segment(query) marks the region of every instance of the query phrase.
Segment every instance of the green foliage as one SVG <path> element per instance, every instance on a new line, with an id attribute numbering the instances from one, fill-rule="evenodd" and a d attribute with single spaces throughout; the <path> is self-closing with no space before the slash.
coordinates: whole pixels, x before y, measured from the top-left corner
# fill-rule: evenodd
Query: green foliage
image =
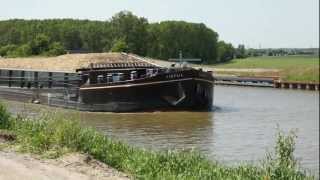
<path id="1" fill-rule="evenodd" d="M 116 14 L 108 21 L 97 21 L 81 20 L 63 19 L 41 20 L 12 20 L 0 21 L 0 47 L 12 44 L 19 46 L 30 43 L 32 50 L 32 55 L 52 54 L 56 54 L 56 51 L 52 52 L 48 52 L 52 43 L 57 42 L 61 43 L 65 50 L 85 50 L 93 52 L 123 51 L 140 55 L 163 59 L 178 58 L 180 49 L 183 53 L 183 57 L 188 58 L 201 58 L 205 64 L 209 64 L 217 62 L 218 56 L 218 34 L 214 31 L 201 23 L 190 23 L 182 21 L 168 21 L 149 24 L 146 18 L 136 16 L 130 12 L 123 11 Z M 28 53 L 21 53 L 20 51 L 12 54 L 14 56 L 27 56 Z M 1 56 L 7 56 L 8 49 L 2 51 L 6 53 L 0 53 Z M 228 60 L 230 58 L 222 58 Z"/>
<path id="2" fill-rule="evenodd" d="M 217 44 L 218 34 L 212 30 L 208 28 L 203 24 L 192 23 L 188 23 L 183 21 L 165 21 L 165 22 L 150 24 L 148 31 L 149 31 L 149 35 L 148 56 L 162 59 L 177 58 L 179 57 L 179 52 L 182 51 L 184 58 L 201 58 L 203 62 L 208 64 L 216 62 L 217 56 Z"/>
<path id="3" fill-rule="evenodd" d="M 298 170 L 296 161 L 293 156 L 294 144 L 294 137 L 290 135 L 288 137 L 281 134 L 278 138 L 274 156 L 269 156 L 265 162 L 264 166 L 259 166 L 243 165 L 236 167 L 228 167 L 216 162 L 208 160 L 197 152 L 191 151 L 172 151 L 158 152 L 131 147 L 120 142 L 112 140 L 100 133 L 90 128 L 84 128 L 78 122 L 71 120 L 66 120 L 62 117 L 49 115 L 38 119 L 34 119 L 8 118 L 6 111 L 0 107 L 0 118 L 5 117 L 7 125 L 2 127 L 10 130 L 16 134 L 16 142 L 22 150 L 43 154 L 49 153 L 52 157 L 56 157 L 66 152 L 73 151 L 77 151 L 91 155 L 95 158 L 134 177 L 136 179 L 213 179 L 290 179 L 312 179 L 312 177 L 308 177 L 305 173 Z"/>
<path id="4" fill-rule="evenodd" d="M 43 34 L 40 34 L 35 37 L 35 38 L 31 43 L 32 54 L 38 55 L 43 53 L 49 50 L 50 41 L 49 37 Z"/>
<path id="5" fill-rule="evenodd" d="M 243 59 L 243 58 L 247 58 L 248 56 L 246 52 L 245 45 L 239 44 L 238 48 L 236 50 L 236 58 Z"/>
<path id="6" fill-rule="evenodd" d="M 52 56 L 56 56 L 61 55 L 66 53 L 66 52 L 62 44 L 58 42 L 53 42 L 55 43 L 50 44 L 49 49 L 46 53 L 47 55 Z"/>
<path id="7" fill-rule="evenodd" d="M 50 43 L 50 39 L 46 35 L 40 34 L 30 43 L 20 45 L 22 46 L 10 45 L 4 46 L 0 48 L 0 54 L 1 56 L 14 57 L 25 57 L 33 55 L 42 55 L 55 56 L 63 54 L 67 53 L 66 52 L 63 47 L 61 43 L 57 42 Z"/>
<path id="8" fill-rule="evenodd" d="M 14 50 L 10 51 L 8 51 L 7 56 L 10 57 L 26 57 L 32 55 L 32 49 L 30 45 L 31 44 L 24 44 L 18 47 Z"/>
<path id="9" fill-rule="evenodd" d="M 278 69 L 280 72 L 276 74 L 273 72 L 261 74 L 257 74 L 255 75 L 269 76 L 280 76 L 281 79 L 287 81 L 292 81 L 315 82 L 319 82 L 319 57 L 313 56 L 275 56 L 267 57 L 251 57 L 244 59 L 235 59 L 227 63 L 221 64 L 214 66 L 216 68 L 221 68 L 225 69 L 229 68 L 236 69 L 241 69 L 243 68 L 248 69 L 253 68 L 274 69 Z M 247 75 L 245 74 L 238 74 L 233 72 L 230 74 L 241 75 Z M 227 71 L 222 73 L 228 73 Z M 252 74 L 250 75 L 254 75 L 256 74 Z"/>
<path id="10" fill-rule="evenodd" d="M 31 44 L 25 44 L 21 45 L 17 50 L 18 52 L 18 56 L 22 57 L 27 56 L 33 55 L 32 54 L 32 49 L 30 45 Z"/>
<path id="11" fill-rule="evenodd" d="M 112 52 L 127 52 L 129 51 L 128 46 L 124 40 L 121 39 L 116 41 L 115 42 L 113 45 L 111 49 Z"/>
<path id="12" fill-rule="evenodd" d="M 7 110 L 5 106 L 0 102 L 0 129 L 8 129 L 10 125 L 10 115 Z"/>
<path id="13" fill-rule="evenodd" d="M 129 52 L 141 55 L 146 55 L 147 48 L 146 44 L 147 44 L 148 33 L 147 31 L 148 21 L 144 18 L 140 17 L 140 18 L 127 11 L 121 11 L 112 17 L 111 22 L 110 20 L 111 26 L 112 34 L 116 41 L 113 47 L 118 44 L 121 45 L 126 45 L 126 52 Z"/>
<path id="14" fill-rule="evenodd" d="M 4 56 L 2 57 L 7 56 L 9 56 L 7 55 L 15 51 L 17 47 L 16 45 L 10 44 L 2 47 L 0 47 L 0 56 Z"/>
<path id="15" fill-rule="evenodd" d="M 229 60 L 233 59 L 235 52 L 234 48 L 233 48 L 232 44 L 226 43 L 223 41 L 219 41 L 218 44 L 218 62 L 222 62 L 231 61 Z"/>
<path id="16" fill-rule="evenodd" d="M 288 179 L 302 179 L 306 178 L 304 173 L 302 173 L 298 166 L 298 163 L 294 156 L 295 144 L 295 140 L 296 136 L 294 132 L 295 131 L 291 131 L 290 130 L 289 135 L 286 136 L 283 132 L 279 130 L 277 136 L 277 142 L 276 142 L 274 155 L 270 154 L 272 153 L 267 154 L 267 155 L 265 163 L 265 168 L 267 175 L 271 179 L 287 180 Z"/>

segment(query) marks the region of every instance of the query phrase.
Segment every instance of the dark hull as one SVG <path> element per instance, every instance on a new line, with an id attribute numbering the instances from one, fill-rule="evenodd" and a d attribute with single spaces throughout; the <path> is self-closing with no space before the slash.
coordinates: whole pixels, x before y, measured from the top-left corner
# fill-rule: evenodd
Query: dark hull
<path id="1" fill-rule="evenodd" d="M 211 110 L 213 102 L 213 83 L 207 80 L 190 78 L 181 79 L 166 81 L 161 81 L 128 85 L 121 85 L 113 87 L 104 86 L 89 88 L 84 88 L 80 89 L 81 103 L 89 105 L 100 105 L 100 108 L 94 108 L 100 111 L 112 111 L 116 112 L 129 111 L 156 110 L 191 110 Z"/>

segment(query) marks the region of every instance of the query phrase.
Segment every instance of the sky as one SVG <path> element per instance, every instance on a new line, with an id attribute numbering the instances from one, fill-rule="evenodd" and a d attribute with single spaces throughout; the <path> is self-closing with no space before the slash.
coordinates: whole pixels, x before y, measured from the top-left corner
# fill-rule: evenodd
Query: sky
<path id="1" fill-rule="evenodd" d="M 102 0 L 0 0 L 0 20 L 4 20 L 16 18 L 23 19 L 41 19 L 64 18 L 99 20 L 109 20 L 114 14 L 123 10 L 132 11 L 135 15 L 147 18 L 149 22 L 157 22 L 167 20 L 182 20 L 197 23 L 204 23 L 219 34 L 219 39 L 232 43 L 235 47 L 239 44 L 243 44 L 248 48 L 302 48 L 319 47 L 319 0 L 196 0 Z"/>

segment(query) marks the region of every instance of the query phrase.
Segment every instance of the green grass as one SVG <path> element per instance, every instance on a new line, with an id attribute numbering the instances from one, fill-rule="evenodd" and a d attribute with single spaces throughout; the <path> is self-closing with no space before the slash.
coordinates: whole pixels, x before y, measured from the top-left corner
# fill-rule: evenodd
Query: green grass
<path id="1" fill-rule="evenodd" d="M 219 68 L 233 68 L 237 69 L 250 68 L 277 69 L 281 70 L 279 74 L 270 72 L 271 73 L 264 73 L 259 75 L 269 76 L 280 75 L 281 79 L 287 81 L 292 81 L 315 82 L 319 82 L 319 57 L 311 56 L 282 56 L 280 57 L 252 57 L 245 59 L 235 59 L 227 63 L 215 65 L 212 67 Z M 236 75 L 240 74 L 235 72 L 234 74 Z"/>
<path id="2" fill-rule="evenodd" d="M 196 152 L 184 151 L 153 151 L 132 147 L 123 143 L 111 139 L 93 129 L 82 127 L 77 121 L 67 120 L 60 116 L 47 116 L 37 119 L 27 119 L 19 117 L 13 117 L 9 115 L 4 106 L 0 104 L 0 129 L 8 130 L 16 135 L 16 139 L 13 144 L 23 151 L 40 154 L 51 157 L 57 157 L 67 152 L 77 151 L 88 154 L 101 161 L 131 176 L 135 179 L 192 179 L 196 180 L 217 179 L 250 179 L 254 180 L 259 179 L 281 179 L 285 180 L 290 179 L 314 179 L 314 177 L 307 176 L 305 172 L 300 170 L 293 155 L 294 149 L 294 135 L 285 136 L 283 133 L 279 132 L 274 153 L 267 154 L 265 161 L 260 165 L 252 165 L 226 166 L 215 161 L 210 161 L 200 154 Z"/>

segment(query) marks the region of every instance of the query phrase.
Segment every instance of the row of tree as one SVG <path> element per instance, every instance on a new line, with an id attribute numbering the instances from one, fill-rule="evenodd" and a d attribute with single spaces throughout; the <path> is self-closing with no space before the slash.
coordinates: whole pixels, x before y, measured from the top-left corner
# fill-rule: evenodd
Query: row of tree
<path id="1" fill-rule="evenodd" d="M 110 21 L 98 21 L 80 20 L 64 19 L 42 20 L 14 20 L 0 21 L 0 56 L 23 56 L 43 54 L 48 55 L 58 55 L 64 53 L 64 50 L 85 50 L 91 52 L 109 52 L 109 51 L 134 53 L 139 55 L 162 59 L 175 58 L 179 56 L 179 51 L 183 51 L 183 56 L 187 58 L 201 58 L 204 63 L 214 63 L 228 61 L 234 57 L 235 51 L 232 45 L 223 41 L 218 41 L 218 34 L 214 31 L 201 23 L 190 23 L 182 21 L 168 21 L 157 23 L 149 23 L 148 20 L 142 17 L 138 17 L 127 11 L 123 11 L 113 16 Z"/>
<path id="2" fill-rule="evenodd" d="M 33 55 L 58 56 L 57 55 L 65 54 L 66 52 L 63 46 L 60 42 L 50 42 L 50 41 L 49 37 L 43 34 L 39 34 L 30 42 L 28 42 L 24 44 L 11 44 L 0 47 L 0 56 L 15 57 L 25 57 Z"/>

